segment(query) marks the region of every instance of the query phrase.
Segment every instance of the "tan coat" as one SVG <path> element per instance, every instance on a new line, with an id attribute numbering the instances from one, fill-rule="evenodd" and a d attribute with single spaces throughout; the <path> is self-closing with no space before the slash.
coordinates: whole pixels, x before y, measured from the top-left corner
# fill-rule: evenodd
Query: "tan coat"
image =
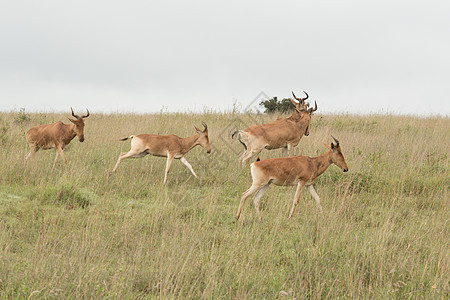
<path id="1" fill-rule="evenodd" d="M 203 122 L 204 129 L 203 131 L 195 127 L 197 133 L 192 136 L 184 138 L 181 138 L 175 135 L 161 135 L 147 134 L 133 135 L 127 138 L 122 139 L 122 141 L 132 139 L 131 144 L 131 148 L 129 151 L 120 154 L 116 164 L 110 174 L 114 173 L 122 161 L 127 158 L 138 158 L 143 157 L 149 154 L 160 157 L 167 157 L 164 181 L 162 182 L 166 183 L 168 174 L 173 159 L 180 159 L 182 163 L 186 165 L 193 175 L 197 178 L 197 176 L 191 165 L 187 161 L 184 156 L 188 152 L 195 146 L 199 145 L 206 149 L 207 153 L 211 152 L 209 141 L 207 125 Z"/>
<path id="2" fill-rule="evenodd" d="M 253 181 L 252 185 L 242 196 L 236 217 L 238 220 L 246 198 L 257 191 L 254 201 L 255 208 L 260 219 L 262 218 L 259 209 L 259 202 L 265 191 L 271 183 L 281 186 L 286 186 L 297 185 L 297 189 L 289 218 L 293 215 L 295 208 L 300 198 L 302 188 L 306 186 L 308 190 L 317 202 L 320 211 L 323 215 L 323 211 L 320 203 L 320 199 L 313 187 L 314 180 L 324 172 L 331 164 L 335 164 L 347 173 L 348 169 L 340 147 L 339 142 L 335 139 L 336 145 L 332 143 L 331 146 L 325 145 L 330 149 L 320 156 L 312 158 L 307 156 L 298 156 L 286 158 L 276 158 L 257 161 L 251 164 L 251 172 Z"/>
<path id="3" fill-rule="evenodd" d="M 53 124 L 41 125 L 30 128 L 26 133 L 26 139 L 30 149 L 30 151 L 25 158 L 25 163 L 30 159 L 32 159 L 35 153 L 40 149 L 45 150 L 55 148 L 56 152 L 56 156 L 53 165 L 54 169 L 59 154 L 67 166 L 67 160 L 64 154 L 63 150 L 71 141 L 77 135 L 80 142 L 84 142 L 84 118 L 86 118 L 90 115 L 88 110 L 87 115 L 80 117 L 74 113 L 72 109 L 72 114 L 76 119 L 69 119 L 73 124 L 64 124 L 63 122 L 59 121 Z"/>

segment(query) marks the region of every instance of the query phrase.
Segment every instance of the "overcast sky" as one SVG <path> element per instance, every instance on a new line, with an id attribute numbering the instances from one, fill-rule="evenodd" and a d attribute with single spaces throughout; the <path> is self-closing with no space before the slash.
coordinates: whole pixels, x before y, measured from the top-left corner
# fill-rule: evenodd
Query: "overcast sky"
<path id="1" fill-rule="evenodd" d="M 107 1 L 2 1 L 0 12 L 0 111 L 9 111 L 24 108 L 28 111 L 69 111 L 71 106 L 78 111 L 88 108 L 93 112 L 158 112 L 163 106 L 166 111 L 202 111 L 206 108 L 218 111 L 231 110 L 234 102 L 244 109 L 261 91 L 269 96 L 288 97 L 293 89 L 299 97 L 304 89 L 318 104 L 320 112 L 381 113 L 426 115 L 435 114 L 450 115 L 450 1 L 355 1 Z"/>

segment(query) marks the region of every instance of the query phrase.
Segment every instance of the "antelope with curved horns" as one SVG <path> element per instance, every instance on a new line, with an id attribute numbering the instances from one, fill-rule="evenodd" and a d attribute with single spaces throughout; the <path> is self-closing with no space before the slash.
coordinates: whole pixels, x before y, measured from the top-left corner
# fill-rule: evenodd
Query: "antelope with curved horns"
<path id="1" fill-rule="evenodd" d="M 309 97 L 306 93 L 307 97 L 303 99 L 294 96 L 299 102 L 290 99 L 296 107 L 291 116 L 287 118 L 279 118 L 273 122 L 260 125 L 255 125 L 242 130 L 235 131 L 232 135 L 233 139 L 236 135 L 239 141 L 245 148 L 239 159 L 242 165 L 265 149 L 269 150 L 282 148 L 282 156 L 286 157 L 288 153 L 292 155 L 294 147 L 298 145 L 303 135 L 308 136 L 312 113 L 317 110 L 317 104 L 315 101 L 315 107 L 307 109 L 306 105 L 303 101 Z"/>
<path id="2" fill-rule="evenodd" d="M 67 166 L 67 160 L 63 151 L 64 147 L 69 144 L 76 135 L 81 143 L 84 141 L 84 118 L 88 118 L 90 114 L 88 110 L 86 115 L 80 117 L 74 113 L 71 107 L 72 116 L 77 119 L 68 118 L 72 124 L 65 124 L 61 121 L 51 124 L 37 126 L 33 127 L 26 132 L 26 139 L 30 149 L 30 152 L 25 157 L 25 163 L 30 159 L 32 159 L 34 155 L 39 149 L 46 150 L 54 148 L 56 149 L 56 155 L 52 169 L 54 169 L 59 154 Z"/>
<path id="3" fill-rule="evenodd" d="M 123 141 L 131 139 L 131 149 L 127 152 L 121 153 L 115 166 L 111 173 L 111 174 L 115 172 L 123 159 L 130 158 L 140 158 L 150 154 L 154 156 L 167 157 L 167 159 L 164 180 L 164 185 L 167 181 L 167 178 L 171 165 L 173 159 L 180 159 L 197 179 L 197 175 L 190 164 L 184 157 L 184 155 L 197 145 L 199 145 L 206 149 L 207 154 L 211 152 L 211 148 L 209 142 L 207 125 L 203 122 L 204 130 L 201 130 L 194 126 L 196 133 L 192 136 L 184 138 L 181 138 L 175 135 L 160 135 L 148 134 L 132 135 L 128 137 L 120 140 Z"/>
<path id="4" fill-rule="evenodd" d="M 348 168 L 341 150 L 339 142 L 336 138 L 332 137 L 335 143 L 330 145 L 324 144 L 329 150 L 317 157 L 298 156 L 287 158 L 280 158 L 268 159 L 257 161 L 251 164 L 251 172 L 253 181 L 252 185 L 247 191 L 243 193 L 236 216 L 236 220 L 239 218 L 245 201 L 252 193 L 257 192 L 254 198 L 254 205 L 259 219 L 262 220 L 261 214 L 259 210 L 259 202 L 264 193 L 271 183 L 282 186 L 288 186 L 297 185 L 297 189 L 294 198 L 292 207 L 289 216 L 290 220 L 298 203 L 301 195 L 302 188 L 306 186 L 308 190 L 315 200 L 323 217 L 323 211 L 320 203 L 320 199 L 313 187 L 314 180 L 324 172 L 331 164 L 335 164 L 345 172 L 347 172 Z"/>
<path id="5" fill-rule="evenodd" d="M 305 91 L 303 92 L 307 95 L 306 96 L 305 98 L 297 98 L 294 93 L 295 92 L 291 91 L 294 98 L 298 101 L 300 102 L 298 103 L 303 103 L 303 108 L 307 108 L 305 104 L 305 99 L 306 101 L 309 97 L 309 96 Z M 295 102 L 294 105 L 296 105 Z"/>

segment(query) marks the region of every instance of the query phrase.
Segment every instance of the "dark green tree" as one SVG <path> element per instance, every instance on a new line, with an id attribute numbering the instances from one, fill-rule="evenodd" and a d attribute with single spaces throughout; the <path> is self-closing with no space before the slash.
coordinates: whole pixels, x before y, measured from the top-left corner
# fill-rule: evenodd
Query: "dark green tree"
<path id="1" fill-rule="evenodd" d="M 265 109 L 264 113 L 272 113 L 279 112 L 283 113 L 288 112 L 292 112 L 295 107 L 289 98 L 285 98 L 280 101 L 281 100 L 278 100 L 276 96 L 271 99 L 263 101 L 261 101 L 259 105 L 264 107 Z"/>

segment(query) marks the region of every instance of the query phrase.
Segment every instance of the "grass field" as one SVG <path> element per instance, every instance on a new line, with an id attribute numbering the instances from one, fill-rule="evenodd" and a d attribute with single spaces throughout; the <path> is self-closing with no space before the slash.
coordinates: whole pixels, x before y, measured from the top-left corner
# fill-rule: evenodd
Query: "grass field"
<path id="1" fill-rule="evenodd" d="M 254 119 L 269 121 L 277 117 L 229 113 L 132 115 L 128 114 L 93 114 L 86 119 L 85 142 L 81 143 L 75 138 L 65 151 L 68 162 L 67 169 L 60 160 L 52 173 L 51 168 L 55 154 L 53 150 L 39 151 L 32 162 L 24 168 L 23 159 L 28 150 L 23 133 L 30 127 L 66 119 L 70 114 L 38 114 L 0 113 L 0 298 L 15 299 L 62 298 L 191 298 L 254 299 L 298 298 L 448 299 L 450 295 L 449 238 L 449 184 L 450 119 L 446 117 L 425 118 L 394 116 L 313 115 L 309 137 L 304 137 L 295 149 L 296 154 L 316 156 L 327 150 L 321 142 L 331 143 L 331 133 L 339 140 L 350 171 L 346 173 L 332 165 L 315 183 L 326 217 L 322 219 L 312 198 L 305 190 L 292 220 L 287 218 L 296 188 L 271 186 L 262 199 L 262 222 L 258 221 L 251 199 L 246 202 L 240 221 L 233 223 L 240 196 L 251 184 L 249 168 L 241 169 L 236 161 L 242 145 L 230 138 L 231 131 L 253 124 Z M 125 160 L 113 176 L 107 177 L 120 153 L 129 149 L 130 142 L 118 142 L 121 137 L 142 133 L 193 135 L 193 125 L 201 126 L 202 119 L 208 124 L 212 153 L 208 155 L 203 148 L 197 147 L 185 156 L 199 176 L 197 180 L 179 160 L 173 162 L 167 186 L 162 184 L 165 164 L 165 158 L 149 157 Z M 281 150 L 263 151 L 261 158 L 281 156 Z"/>

